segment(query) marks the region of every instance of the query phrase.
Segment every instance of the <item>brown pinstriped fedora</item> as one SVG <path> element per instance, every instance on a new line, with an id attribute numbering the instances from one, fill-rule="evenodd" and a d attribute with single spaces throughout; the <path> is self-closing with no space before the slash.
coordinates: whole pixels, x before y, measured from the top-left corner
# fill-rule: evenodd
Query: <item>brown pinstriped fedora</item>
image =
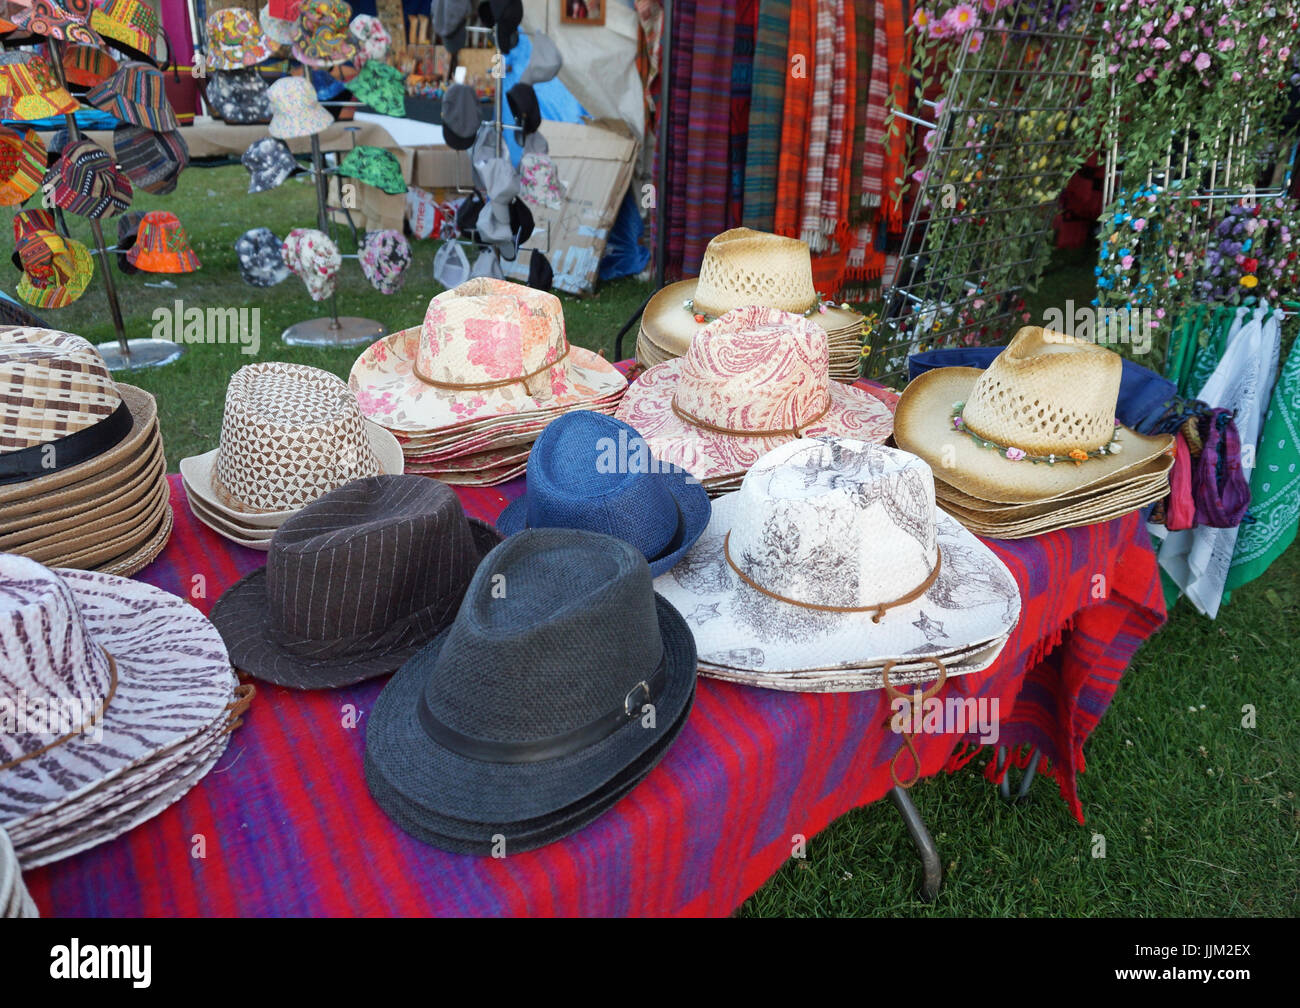
<path id="1" fill-rule="evenodd" d="M 453 620 L 480 560 L 502 539 L 488 524 L 467 518 L 455 493 L 442 483 L 419 475 L 383 475 L 350 481 L 313 502 L 285 521 L 271 540 L 267 566 L 243 578 L 221 595 L 210 616 L 224 639 L 235 667 L 254 678 L 301 690 L 340 687 L 393 672 Z"/>

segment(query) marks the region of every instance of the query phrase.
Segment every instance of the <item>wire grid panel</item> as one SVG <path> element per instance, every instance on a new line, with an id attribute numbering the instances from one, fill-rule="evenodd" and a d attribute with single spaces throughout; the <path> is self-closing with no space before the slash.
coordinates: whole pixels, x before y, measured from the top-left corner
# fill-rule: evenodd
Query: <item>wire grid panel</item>
<path id="1" fill-rule="evenodd" d="M 1075 11 L 1069 0 L 1041 3 L 1022 0 L 1006 10 L 1004 27 L 985 27 L 982 46 L 973 55 L 964 45 L 953 58 L 951 79 L 942 103 L 926 103 L 939 112 L 936 123 L 907 117 L 920 128 L 932 127 L 928 155 L 914 190 L 915 197 L 881 316 L 863 363 L 863 374 L 896 385 L 906 380 L 906 360 L 910 353 L 952 346 L 1001 342 L 1011 334 L 1011 322 L 1023 290 L 1035 287 L 1051 254 L 1052 224 L 1060 193 L 1080 163 L 1074 112 L 1091 82 L 1092 4 Z"/>

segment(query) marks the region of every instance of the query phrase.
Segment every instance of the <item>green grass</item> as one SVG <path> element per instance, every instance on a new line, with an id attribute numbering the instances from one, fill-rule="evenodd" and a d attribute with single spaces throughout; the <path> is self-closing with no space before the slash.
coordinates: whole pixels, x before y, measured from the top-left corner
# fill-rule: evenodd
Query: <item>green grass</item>
<path id="1" fill-rule="evenodd" d="M 1114 703 L 1085 749 L 1089 766 L 1078 782 L 1087 824 L 1076 824 L 1049 778 L 1038 778 L 1026 804 L 1005 805 L 980 773 L 983 756 L 962 772 L 922 781 L 912 794 L 938 843 L 945 867 L 945 886 L 933 907 L 917 901 L 920 865 L 893 805 L 884 801 L 844 816 L 810 842 L 807 860 L 790 862 L 740 909 L 744 916 L 800 915 L 1049 916 L 1295 915 L 1300 912 L 1300 808 L 1295 797 L 1300 770 L 1300 662 L 1292 639 L 1300 621 L 1300 550 L 1292 550 L 1261 580 L 1237 592 L 1214 623 L 1180 603 L 1167 626 L 1141 649 L 1121 684 Z M 316 208 L 310 186 L 294 180 L 275 192 L 248 197 L 244 170 L 231 166 L 184 172 L 177 194 L 160 198 L 139 195 L 138 207 L 174 209 L 186 224 L 204 268 L 195 274 L 174 278 L 175 290 L 145 286 L 159 277 L 117 275 L 131 335 L 148 335 L 153 309 L 178 299 L 199 306 L 259 306 L 262 311 L 262 352 L 253 359 L 232 346 L 195 346 L 170 368 L 121 375 L 158 395 L 170 471 L 181 457 L 216 446 L 226 383 L 234 369 L 257 358 L 308 362 L 345 376 L 358 351 L 284 347 L 277 335 L 289 324 L 322 315 L 296 277 L 266 291 L 242 284 L 231 245 L 246 228 L 265 224 L 281 236 L 294 226 L 313 226 Z M 342 313 L 373 317 L 392 329 L 419 325 L 429 298 L 441 289 L 432 279 L 433 242 L 420 242 L 404 291 L 386 298 L 370 289 L 355 261 L 345 261 L 339 293 Z M 564 298 L 568 331 L 575 343 L 612 354 L 613 336 L 649 292 L 647 284 L 626 280 L 606 285 L 590 299 Z M 1040 289 L 1027 299 L 1033 319 L 1069 298 L 1085 305 L 1092 296 L 1092 251 L 1059 252 Z M 99 278 L 78 303 L 47 315 L 51 324 L 101 342 L 113 336 Z M 1256 728 L 1243 730 L 1241 707 L 1249 703 L 1258 710 Z M 1106 858 L 1092 858 L 1093 833 L 1105 836 Z"/>

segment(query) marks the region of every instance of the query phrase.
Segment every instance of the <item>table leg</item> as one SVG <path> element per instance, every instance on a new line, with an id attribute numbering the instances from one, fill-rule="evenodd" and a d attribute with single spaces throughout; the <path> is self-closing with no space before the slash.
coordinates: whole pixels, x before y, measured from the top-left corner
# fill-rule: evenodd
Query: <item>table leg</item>
<path id="1" fill-rule="evenodd" d="M 935 843 L 907 791 L 900 786 L 894 786 L 889 794 L 902 819 L 922 861 L 923 877 L 921 888 L 921 899 L 932 904 L 937 898 L 942 880 L 942 863 Z"/>
<path id="2" fill-rule="evenodd" d="M 1014 799 L 1010 795 L 1009 769 L 1003 774 L 999 787 L 999 791 L 1003 799 L 1017 804 L 1024 801 L 1033 782 L 1041 755 L 1040 751 L 1035 749 L 1026 768 Z M 999 746 L 997 750 L 997 770 L 1001 773 L 1009 757 L 1009 753 L 1006 747 Z"/>

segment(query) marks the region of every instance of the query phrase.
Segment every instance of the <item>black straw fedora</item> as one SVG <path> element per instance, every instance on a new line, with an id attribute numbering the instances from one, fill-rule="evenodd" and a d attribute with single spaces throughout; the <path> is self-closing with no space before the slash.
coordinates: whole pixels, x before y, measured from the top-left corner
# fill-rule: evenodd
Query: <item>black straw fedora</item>
<path id="1" fill-rule="evenodd" d="M 478 568 L 454 624 L 402 667 L 380 694 L 367 724 L 366 771 L 370 793 L 395 823 L 419 840 L 455 852 L 488 854 L 500 835 L 509 852 L 519 852 L 563 837 L 594 820 L 649 772 L 681 729 L 694 697 L 696 659 L 694 641 L 681 615 L 654 592 L 646 559 L 629 544 L 608 536 L 562 528 L 523 531 L 495 548 Z"/>
<path id="2" fill-rule="evenodd" d="M 222 594 L 210 616 L 228 646 L 232 664 L 255 678 L 294 688 L 315 689 L 345 686 L 394 671 L 450 623 L 481 560 L 502 537 L 487 525 L 465 516 L 458 498 L 448 486 L 423 476 L 383 475 L 351 481 L 318 499 L 284 522 L 272 537 L 267 566 L 248 575 Z"/>

